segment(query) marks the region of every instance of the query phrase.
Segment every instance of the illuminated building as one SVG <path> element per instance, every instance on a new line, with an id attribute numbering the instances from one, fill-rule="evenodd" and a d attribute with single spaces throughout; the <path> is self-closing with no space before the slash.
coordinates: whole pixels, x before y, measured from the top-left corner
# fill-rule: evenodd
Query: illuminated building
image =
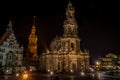
<path id="1" fill-rule="evenodd" d="M 42 56 L 40 58 L 40 66 L 41 70 L 45 71 L 64 72 L 69 72 L 73 71 L 71 72 L 84 71 L 88 71 L 89 69 L 89 52 L 86 50 L 82 51 L 80 48 L 80 40 L 78 36 L 78 26 L 74 16 L 75 10 L 72 4 L 71 3 L 70 1 L 67 6 L 66 13 L 66 20 L 64 22 L 63 26 L 64 30 L 64 34 L 60 37 L 57 36 L 57 37 L 53 39 L 50 45 L 50 50 L 48 49 L 46 49 L 46 52 L 42 54 Z"/>
<path id="2" fill-rule="evenodd" d="M 26 64 L 28 64 L 30 66 L 37 66 L 38 62 L 38 57 L 37 48 L 38 44 L 37 46 L 38 36 L 36 34 L 36 30 L 35 21 L 35 17 L 34 15 L 33 27 L 32 25 L 31 34 L 29 36 L 28 40 L 29 44 L 28 42 L 28 47 L 26 55 Z"/>
<path id="3" fill-rule="evenodd" d="M 10 21 L 8 25 L 7 24 L 7 28 L 6 31 L 0 39 L 0 67 L 2 67 L 5 71 L 7 68 L 8 73 L 10 71 L 16 71 L 20 70 L 20 66 L 22 66 L 23 56 L 23 46 L 20 46 L 17 41 L 15 35 L 15 34 L 12 28 L 12 21 Z"/>
<path id="4" fill-rule="evenodd" d="M 95 69 L 100 70 L 107 70 L 120 69 L 120 56 L 118 55 L 116 55 L 112 53 L 108 53 L 105 57 L 101 58 L 100 58 L 96 61 L 100 64 L 95 64 L 94 67 Z"/>

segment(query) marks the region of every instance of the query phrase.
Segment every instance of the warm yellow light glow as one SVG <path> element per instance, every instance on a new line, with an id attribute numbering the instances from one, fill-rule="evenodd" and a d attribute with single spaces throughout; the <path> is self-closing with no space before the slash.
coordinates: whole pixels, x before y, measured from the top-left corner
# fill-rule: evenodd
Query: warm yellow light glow
<path id="1" fill-rule="evenodd" d="M 32 71 L 32 69 L 29 70 Z"/>
<path id="2" fill-rule="evenodd" d="M 96 61 L 96 65 L 100 65 L 100 62 Z"/>
<path id="3" fill-rule="evenodd" d="M 23 79 L 28 79 L 28 74 L 26 73 L 24 74 L 23 75 Z"/>
<path id="4" fill-rule="evenodd" d="M 24 73 L 27 73 L 27 71 L 24 71 Z"/>
<path id="5" fill-rule="evenodd" d="M 59 57 L 61 57 L 60 55 Z"/>

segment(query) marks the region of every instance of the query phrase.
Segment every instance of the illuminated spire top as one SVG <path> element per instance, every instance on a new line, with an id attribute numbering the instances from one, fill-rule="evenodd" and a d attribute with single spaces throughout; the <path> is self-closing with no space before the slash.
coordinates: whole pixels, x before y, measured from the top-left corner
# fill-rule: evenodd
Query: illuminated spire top
<path id="1" fill-rule="evenodd" d="M 34 17 L 33 26 L 35 26 L 35 20 L 36 16 L 32 16 Z"/>
<path id="2" fill-rule="evenodd" d="M 73 6 L 71 2 L 72 1 L 69 1 L 67 6 L 66 13 L 66 17 L 69 18 L 74 18 L 74 13 L 75 11 Z"/>
<path id="3" fill-rule="evenodd" d="M 64 36 L 67 37 L 77 37 L 78 36 L 77 29 L 78 25 L 77 27 L 77 23 L 75 19 L 75 11 L 74 7 L 70 1 L 69 0 L 66 10 L 66 20 L 64 22 Z"/>
<path id="4" fill-rule="evenodd" d="M 12 25 L 12 18 L 10 18 L 10 20 L 7 26 L 7 31 L 9 32 L 13 32 Z"/>
<path id="5" fill-rule="evenodd" d="M 67 5 L 69 9 L 72 8 L 72 4 L 70 0 L 69 0 L 68 5 Z"/>
<path id="6" fill-rule="evenodd" d="M 35 34 L 36 30 L 35 24 L 35 20 L 36 16 L 33 16 L 34 20 L 33 18 L 33 24 L 31 32 L 33 34 Z"/>
<path id="7" fill-rule="evenodd" d="M 12 17 L 10 17 L 10 20 L 8 26 L 10 28 L 12 28 Z"/>

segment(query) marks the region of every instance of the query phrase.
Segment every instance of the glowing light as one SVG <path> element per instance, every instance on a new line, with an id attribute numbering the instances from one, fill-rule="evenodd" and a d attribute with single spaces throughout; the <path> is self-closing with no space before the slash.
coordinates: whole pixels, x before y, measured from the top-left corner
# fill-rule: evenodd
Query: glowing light
<path id="1" fill-rule="evenodd" d="M 96 64 L 99 65 L 100 64 L 97 60 Z"/>
<path id="2" fill-rule="evenodd" d="M 22 80 L 28 80 L 30 78 L 31 74 L 30 75 L 29 71 L 23 71 L 20 77 Z"/>
<path id="3" fill-rule="evenodd" d="M 53 72 L 51 70 L 50 74 L 53 75 Z"/>
<path id="4" fill-rule="evenodd" d="M 73 70 L 69 70 L 72 72 L 73 72 Z"/>
<path id="5" fill-rule="evenodd" d="M 27 73 L 27 71 L 24 71 L 24 73 Z"/>
<path id="6" fill-rule="evenodd" d="M 61 57 L 60 55 L 59 57 Z"/>
<path id="7" fill-rule="evenodd" d="M 91 70 L 89 71 L 94 72 L 94 69 L 92 68 L 89 69 Z"/>
<path id="8" fill-rule="evenodd" d="M 9 72 L 9 70 L 6 70 L 6 72 Z"/>
<path id="9" fill-rule="evenodd" d="M 19 73 L 16 73 L 17 78 L 19 75 Z"/>
<path id="10" fill-rule="evenodd" d="M 50 72 L 50 70 L 47 71 Z"/>
<path id="11" fill-rule="evenodd" d="M 84 76 L 86 74 L 83 72 L 81 72 L 81 75 Z"/>
<path id="12" fill-rule="evenodd" d="M 28 78 L 28 74 L 26 73 L 24 74 L 23 75 L 23 79 L 27 79 Z"/>
<path id="13" fill-rule="evenodd" d="M 32 71 L 32 69 L 29 70 Z"/>

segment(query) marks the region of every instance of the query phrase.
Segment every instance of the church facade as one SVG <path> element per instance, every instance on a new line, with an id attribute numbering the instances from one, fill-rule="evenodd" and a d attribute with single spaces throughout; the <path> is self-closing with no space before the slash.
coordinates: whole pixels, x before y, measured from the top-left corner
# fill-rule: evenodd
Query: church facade
<path id="1" fill-rule="evenodd" d="M 0 67 L 4 69 L 5 70 L 12 71 L 10 70 L 15 70 L 16 71 L 20 69 L 20 66 L 22 66 L 23 56 L 23 48 L 24 50 L 23 46 L 20 46 L 17 41 L 13 30 L 12 27 L 12 21 L 10 21 L 7 27 L 6 31 L 0 39 Z"/>
<path id="2" fill-rule="evenodd" d="M 41 55 L 40 60 L 40 69 L 43 71 L 50 72 L 48 71 L 61 72 L 71 72 L 84 71 L 88 71 L 89 69 L 89 52 L 86 50 L 82 51 L 80 48 L 80 38 L 78 36 L 78 27 L 77 23 L 75 19 L 75 11 L 74 7 L 70 1 L 67 6 L 66 13 L 66 20 L 65 20 L 63 25 L 64 31 L 63 35 L 59 37 L 58 36 L 54 38 L 51 42 L 50 47 L 50 49 L 46 49 L 46 52 Z"/>

